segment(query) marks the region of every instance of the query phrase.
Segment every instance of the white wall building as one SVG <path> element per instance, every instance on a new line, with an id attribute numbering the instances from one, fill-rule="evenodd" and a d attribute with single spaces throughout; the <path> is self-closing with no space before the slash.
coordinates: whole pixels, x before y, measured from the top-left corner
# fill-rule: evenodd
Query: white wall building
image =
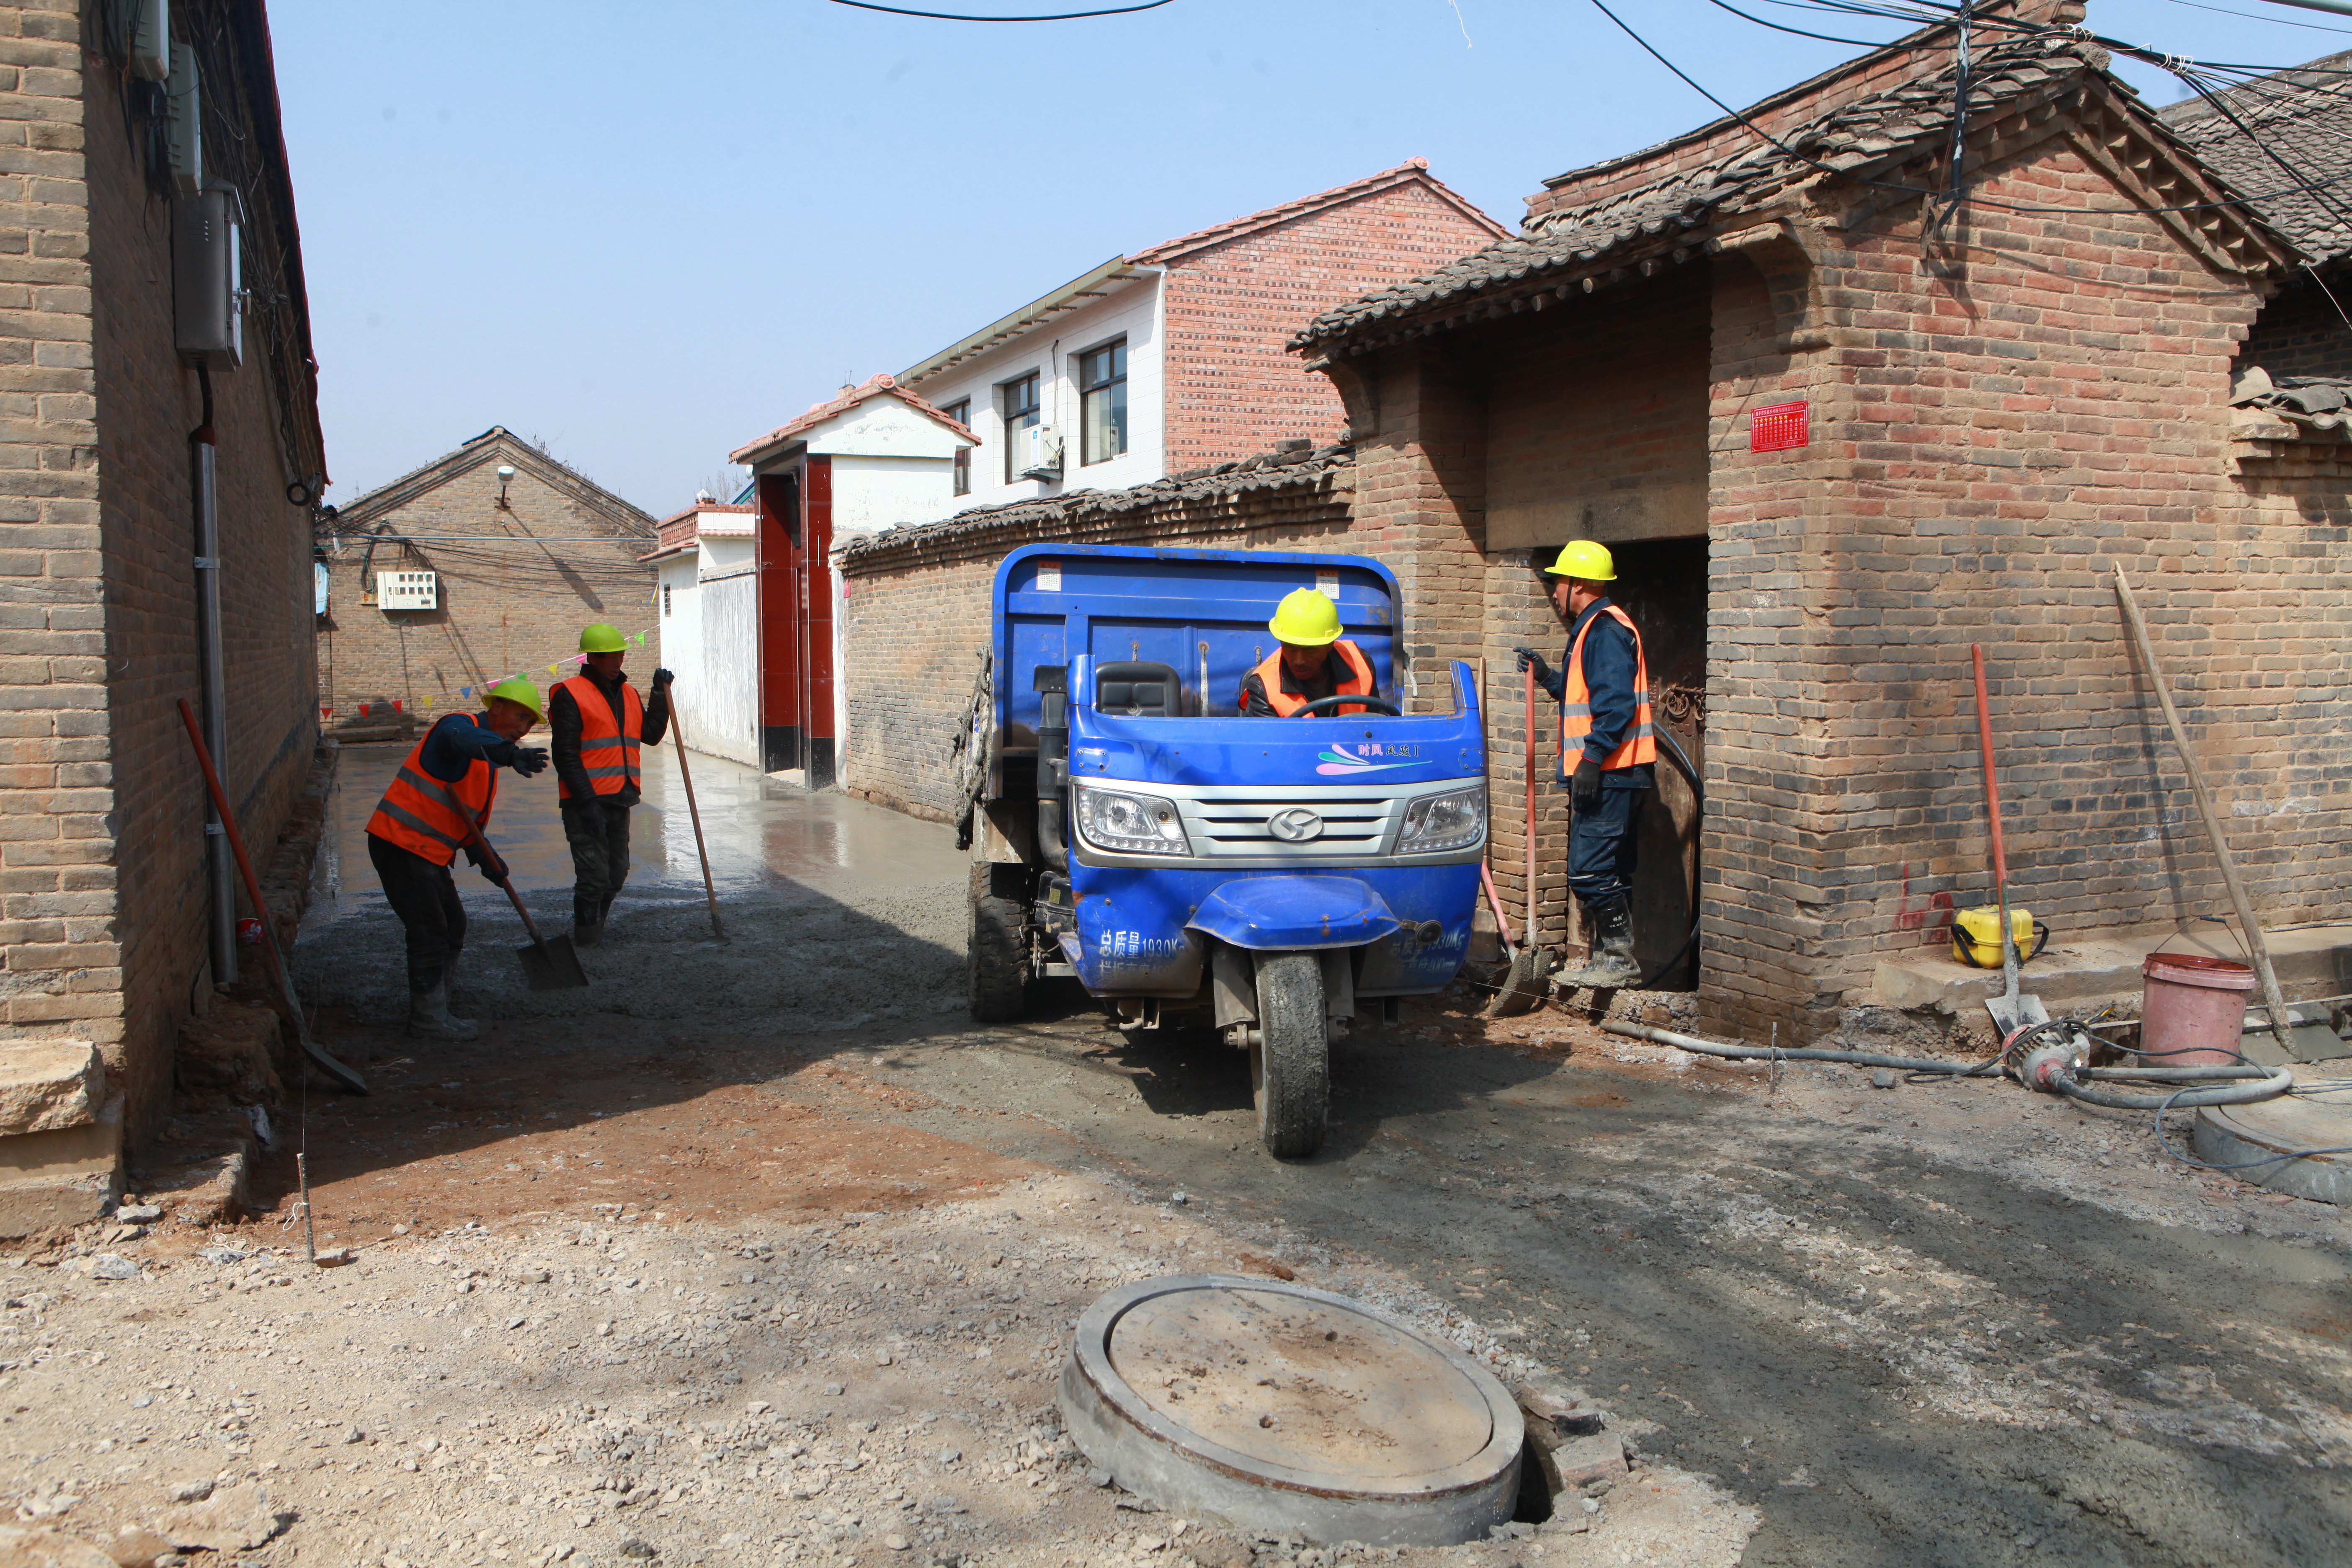
<path id="1" fill-rule="evenodd" d="M 656 564 L 657 660 L 677 678 L 677 694 L 687 717 L 686 740 L 692 750 L 758 765 L 754 508 L 703 499 L 658 524 L 657 549 L 643 558 Z"/>

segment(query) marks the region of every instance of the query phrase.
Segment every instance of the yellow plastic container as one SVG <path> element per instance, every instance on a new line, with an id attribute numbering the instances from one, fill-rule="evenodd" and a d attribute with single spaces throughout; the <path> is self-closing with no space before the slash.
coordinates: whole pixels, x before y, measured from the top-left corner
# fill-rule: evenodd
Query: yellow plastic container
<path id="1" fill-rule="evenodd" d="M 1952 927 L 1952 949 L 1955 961 L 1975 967 L 1998 970 L 2003 962 L 2000 934 L 2000 911 L 1996 905 L 1955 910 Z M 2011 931 L 2021 963 L 2037 956 L 2049 941 L 2049 927 L 2034 921 L 2028 910 L 2013 907 L 2010 910 Z"/>

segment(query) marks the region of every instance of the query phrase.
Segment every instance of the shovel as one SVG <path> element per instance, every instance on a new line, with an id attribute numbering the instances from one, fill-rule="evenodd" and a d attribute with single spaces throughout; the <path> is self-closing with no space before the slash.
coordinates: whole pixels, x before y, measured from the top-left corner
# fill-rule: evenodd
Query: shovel
<path id="1" fill-rule="evenodd" d="M 1536 816 L 1535 680 L 1532 665 L 1524 673 L 1525 700 L 1525 793 L 1527 805 L 1525 832 L 1526 919 L 1521 942 L 1513 949 L 1508 971 L 1489 1011 L 1492 1016 L 1517 1016 L 1541 1007 L 1549 987 L 1544 955 L 1537 944 Z M 1495 898 L 1490 871 L 1481 863 L 1489 898 Z M 1509 941 L 1507 924 L 1500 925 L 1507 945 Z M 1502 916 L 1497 898 L 1496 910 L 1499 924 Z"/>
<path id="2" fill-rule="evenodd" d="M 2006 1047 L 2021 1030 L 2051 1021 L 2040 998 L 2019 993 L 2019 961 L 2007 899 L 2005 857 L 2001 815 L 1994 763 L 1982 646 L 1971 645 L 1971 650 L 1982 762 L 1989 808 L 1991 860 L 1997 897 L 2003 960 L 2004 990 L 2000 995 L 1986 999 L 1986 1005 Z"/>
<path id="3" fill-rule="evenodd" d="M 235 858 L 250 902 L 263 930 L 274 975 L 305 1054 L 331 1081 L 349 1092 L 364 1096 L 371 1093 L 363 1076 L 331 1055 L 313 1038 L 278 940 L 274 920 L 266 904 L 235 817 L 229 811 L 226 796 L 190 703 L 183 698 L 177 702 L 215 811 Z"/>
<path id="4" fill-rule="evenodd" d="M 516 951 L 530 991 L 544 991 L 584 988 L 590 985 L 569 934 L 560 935 L 551 941 L 542 938 L 509 879 L 502 874 L 493 879 L 514 906 L 533 942 Z M 475 846 L 496 863 L 504 866 L 476 826 L 469 825 Z"/>

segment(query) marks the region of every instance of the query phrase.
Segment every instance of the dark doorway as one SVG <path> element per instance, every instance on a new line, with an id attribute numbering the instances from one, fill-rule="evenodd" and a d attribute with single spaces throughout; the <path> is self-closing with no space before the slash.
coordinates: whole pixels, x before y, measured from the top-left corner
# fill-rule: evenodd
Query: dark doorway
<path id="1" fill-rule="evenodd" d="M 1654 727 L 1659 733 L 1658 790 L 1644 805 L 1633 903 L 1637 954 L 1646 973 L 1673 960 L 1692 931 L 1700 852 L 1698 800 L 1669 755 L 1667 739 L 1677 744 L 1703 778 L 1709 558 L 1705 537 L 1627 542 L 1611 545 L 1617 574 L 1611 598 L 1630 615 L 1641 632 L 1648 670 Z M 1659 981 L 1662 988 L 1696 989 L 1699 974 L 1696 949 Z"/>

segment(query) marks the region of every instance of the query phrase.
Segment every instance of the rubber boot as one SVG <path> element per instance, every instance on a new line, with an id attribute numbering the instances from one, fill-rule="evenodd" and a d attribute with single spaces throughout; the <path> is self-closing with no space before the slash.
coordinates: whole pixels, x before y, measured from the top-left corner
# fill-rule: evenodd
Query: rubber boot
<path id="1" fill-rule="evenodd" d="M 617 897 L 617 889 L 603 896 L 598 908 L 598 923 L 600 928 L 609 925 L 611 909 Z"/>
<path id="2" fill-rule="evenodd" d="M 582 898 L 574 896 L 574 925 L 572 936 L 575 948 L 594 947 L 602 942 L 604 901 L 598 898 Z"/>
<path id="3" fill-rule="evenodd" d="M 1643 975 L 1633 952 L 1633 939 L 1628 901 L 1621 897 L 1587 908 L 1586 916 L 1591 944 L 1589 958 L 1581 969 L 1564 973 L 1558 978 L 1562 985 L 1601 990 L 1618 989 L 1639 984 Z"/>
<path id="4" fill-rule="evenodd" d="M 478 1037 L 479 1026 L 473 1020 L 454 1017 L 449 1010 L 446 978 L 425 992 L 412 992 L 406 1034 L 410 1038 L 457 1043 L 470 1042 Z"/>

